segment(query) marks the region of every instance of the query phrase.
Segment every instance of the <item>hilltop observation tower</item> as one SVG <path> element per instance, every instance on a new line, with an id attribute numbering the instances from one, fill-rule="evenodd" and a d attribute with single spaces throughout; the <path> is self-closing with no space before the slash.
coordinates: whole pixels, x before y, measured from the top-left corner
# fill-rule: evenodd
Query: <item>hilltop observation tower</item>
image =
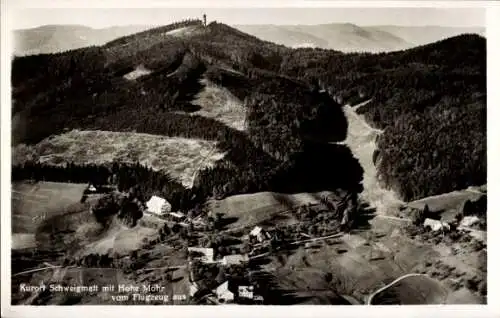
<path id="1" fill-rule="evenodd" d="M 203 14 L 203 24 L 205 28 L 207 26 L 206 15 L 207 14 Z"/>

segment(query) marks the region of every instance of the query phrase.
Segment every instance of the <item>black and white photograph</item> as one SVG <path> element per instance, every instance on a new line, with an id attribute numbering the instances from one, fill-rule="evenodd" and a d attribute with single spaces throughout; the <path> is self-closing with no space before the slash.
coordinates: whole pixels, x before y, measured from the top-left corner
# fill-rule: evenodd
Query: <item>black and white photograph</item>
<path id="1" fill-rule="evenodd" d="M 2 123 L 9 122 L 9 137 L 2 135 L 2 164 L 9 162 L 2 188 L 2 232 L 9 232 L 9 274 L 1 280 L 10 282 L 8 304 L 12 311 L 18 306 L 281 305 L 485 305 L 490 304 L 487 263 L 487 8 L 483 5 L 463 7 L 375 6 L 349 7 L 293 5 L 271 6 L 211 6 L 208 0 L 202 6 L 150 7 L 88 7 L 80 0 L 77 7 L 9 9 L 8 105 L 2 100 Z"/>

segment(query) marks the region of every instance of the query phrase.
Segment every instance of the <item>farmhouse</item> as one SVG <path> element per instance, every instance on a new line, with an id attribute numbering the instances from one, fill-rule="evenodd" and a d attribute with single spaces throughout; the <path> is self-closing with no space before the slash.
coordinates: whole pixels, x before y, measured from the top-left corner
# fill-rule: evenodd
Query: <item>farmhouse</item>
<path id="1" fill-rule="evenodd" d="M 253 294 L 254 287 L 252 286 L 238 286 L 238 297 L 241 298 L 253 299 L 254 297 L 254 292 Z"/>
<path id="2" fill-rule="evenodd" d="M 163 198 L 156 196 L 152 196 L 150 200 L 146 203 L 147 209 L 148 212 L 159 215 L 162 215 L 171 211 L 171 204 L 166 200 Z"/>
<path id="3" fill-rule="evenodd" d="M 170 219 L 174 221 L 181 222 L 185 220 L 186 218 L 185 214 L 184 214 L 180 212 L 170 212 L 168 216 L 169 216 Z"/>
<path id="4" fill-rule="evenodd" d="M 219 302 L 224 303 L 232 302 L 234 299 L 234 295 L 228 288 L 229 286 L 228 281 L 226 281 L 216 288 L 215 293 Z"/>
<path id="5" fill-rule="evenodd" d="M 249 259 L 247 255 L 235 254 L 237 255 L 227 255 L 222 258 L 221 263 L 221 264 L 225 266 L 232 265 L 237 265 L 248 262 Z"/>
<path id="6" fill-rule="evenodd" d="M 193 297 L 199 289 L 198 283 L 194 282 L 190 284 L 190 290 L 189 292 L 191 297 Z"/>
<path id="7" fill-rule="evenodd" d="M 476 216 L 465 216 L 462 220 L 460 225 L 464 227 L 469 227 L 475 224 L 480 222 L 480 219 Z"/>
<path id="8" fill-rule="evenodd" d="M 188 252 L 191 254 L 197 254 L 200 256 L 193 256 L 193 259 L 198 259 L 202 261 L 204 263 L 213 263 L 214 261 L 214 252 L 212 248 L 192 247 L 188 247 Z"/>
<path id="9" fill-rule="evenodd" d="M 268 236 L 267 234 L 261 227 L 257 226 L 249 233 L 250 240 L 251 238 L 255 239 L 259 242 L 261 242 L 265 240 Z"/>
<path id="10" fill-rule="evenodd" d="M 263 296 L 255 294 L 254 293 L 253 300 L 256 304 L 262 304 L 264 300 Z"/>
<path id="11" fill-rule="evenodd" d="M 428 218 L 426 218 L 424 222 L 424 228 L 429 227 L 433 231 L 451 230 L 449 224 L 445 222 L 441 222 L 441 221 Z"/>

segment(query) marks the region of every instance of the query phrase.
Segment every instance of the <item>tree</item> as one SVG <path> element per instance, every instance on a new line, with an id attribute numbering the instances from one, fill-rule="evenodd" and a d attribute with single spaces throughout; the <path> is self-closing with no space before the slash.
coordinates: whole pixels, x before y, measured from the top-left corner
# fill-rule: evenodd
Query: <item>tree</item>
<path id="1" fill-rule="evenodd" d="M 333 274 L 330 272 L 328 272 L 326 273 L 324 278 L 327 283 L 330 283 L 333 279 Z"/>
<path id="2" fill-rule="evenodd" d="M 214 221 L 213 220 L 214 224 L 214 228 L 216 229 L 220 229 L 222 226 L 222 221 L 223 213 L 218 212 L 217 214 L 216 212 L 216 217 Z"/>
<path id="3" fill-rule="evenodd" d="M 172 227 L 172 232 L 176 234 L 180 232 L 182 227 L 177 223 L 175 223 Z"/>
<path id="4" fill-rule="evenodd" d="M 99 199 L 96 204 L 92 207 L 92 211 L 94 216 L 98 222 L 102 223 L 106 223 L 111 215 L 118 214 L 120 207 L 114 195 L 112 194 L 108 194 Z"/>

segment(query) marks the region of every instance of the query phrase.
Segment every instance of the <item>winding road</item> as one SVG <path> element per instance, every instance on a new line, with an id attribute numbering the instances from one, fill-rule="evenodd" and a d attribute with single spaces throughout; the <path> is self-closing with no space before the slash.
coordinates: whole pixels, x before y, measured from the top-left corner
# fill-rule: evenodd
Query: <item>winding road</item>
<path id="1" fill-rule="evenodd" d="M 370 295 L 367 301 L 367 305 L 371 305 L 373 298 L 374 297 L 379 293 L 389 288 L 402 280 L 407 278 L 409 277 L 420 276 L 424 276 L 429 277 L 428 275 L 419 273 L 411 273 L 401 276 L 390 283 L 380 288 Z"/>

